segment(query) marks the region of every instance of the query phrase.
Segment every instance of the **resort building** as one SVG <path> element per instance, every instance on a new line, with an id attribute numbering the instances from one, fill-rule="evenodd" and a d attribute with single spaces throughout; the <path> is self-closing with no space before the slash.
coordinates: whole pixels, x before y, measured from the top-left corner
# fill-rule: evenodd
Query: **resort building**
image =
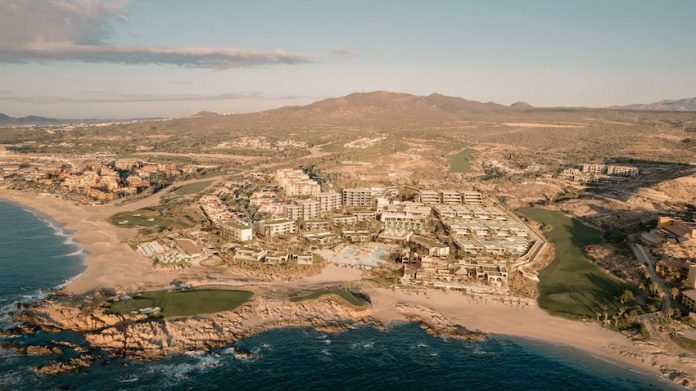
<path id="1" fill-rule="evenodd" d="M 582 172 L 590 174 L 602 174 L 606 173 L 607 169 L 607 166 L 602 164 L 583 164 L 582 168 Z"/>
<path id="2" fill-rule="evenodd" d="M 639 168 L 634 166 L 616 165 L 590 164 L 583 164 L 582 168 L 582 172 L 587 174 L 591 174 L 598 175 L 605 174 L 609 176 L 637 176 L 640 172 Z"/>
<path id="3" fill-rule="evenodd" d="M 696 312 L 696 289 L 692 289 L 688 290 L 682 291 L 682 304 L 688 309 L 692 312 Z"/>
<path id="4" fill-rule="evenodd" d="M 289 255 L 286 253 L 269 252 L 266 256 L 264 262 L 265 263 L 271 265 L 276 265 L 288 263 Z"/>
<path id="5" fill-rule="evenodd" d="M 285 206 L 286 217 L 291 220 L 307 220 L 316 219 L 319 215 L 320 209 L 320 205 L 319 201 L 310 199 L 303 200 L 297 200 L 294 204 L 290 204 Z"/>
<path id="6" fill-rule="evenodd" d="M 319 206 L 320 212 L 326 212 L 336 210 L 341 208 L 342 203 L 341 194 L 335 191 L 323 192 L 317 194 L 312 197 L 319 202 Z"/>
<path id="7" fill-rule="evenodd" d="M 638 167 L 632 166 L 622 166 L 609 165 L 607 168 L 607 174 L 614 176 L 637 176 L 640 172 Z"/>
<path id="8" fill-rule="evenodd" d="M 307 234 L 303 235 L 304 240 L 312 244 L 324 246 L 322 245 L 329 245 L 333 244 L 336 240 L 336 235 L 330 232 L 322 232 L 318 233 Z"/>
<path id="9" fill-rule="evenodd" d="M 361 230 L 357 231 L 342 231 L 342 237 L 352 243 L 359 243 L 368 242 L 372 239 L 372 235 L 369 231 L 365 230 Z"/>
<path id="10" fill-rule="evenodd" d="M 372 221 L 377 220 L 377 212 L 373 211 L 357 211 L 359 212 L 355 212 L 352 214 L 356 217 L 358 222 L 367 221 Z"/>
<path id="11" fill-rule="evenodd" d="M 424 204 L 439 204 L 440 202 L 440 195 L 437 191 L 424 189 L 420 189 L 418 193 L 418 201 Z"/>
<path id="12" fill-rule="evenodd" d="M 327 220 L 305 220 L 303 224 L 304 230 L 310 232 L 314 233 L 321 232 L 326 232 L 330 231 L 330 222 Z"/>
<path id="13" fill-rule="evenodd" d="M 658 217 L 658 222 L 655 231 L 656 236 L 663 240 L 670 240 L 678 243 L 682 243 L 690 241 L 696 238 L 696 222 L 689 222 L 665 216 Z"/>
<path id="14" fill-rule="evenodd" d="M 242 260 L 261 261 L 266 257 L 267 251 L 255 248 L 249 247 L 240 247 L 235 249 L 235 253 L 234 258 L 238 260 Z"/>
<path id="15" fill-rule="evenodd" d="M 343 190 L 343 197 L 342 201 L 345 206 L 363 207 L 367 207 L 372 206 L 372 190 L 369 188 L 349 188 Z"/>
<path id="16" fill-rule="evenodd" d="M 439 241 L 435 239 L 424 236 L 418 235 L 412 235 L 410 239 L 411 246 L 415 251 L 427 256 L 432 257 L 448 257 L 450 253 L 450 249 L 448 245 L 444 244 Z"/>
<path id="17" fill-rule="evenodd" d="M 689 288 L 696 288 L 696 264 L 690 264 L 689 266 L 687 278 L 687 284 Z"/>
<path id="18" fill-rule="evenodd" d="M 398 194 L 398 190 L 394 187 L 388 187 L 374 186 L 370 188 L 371 196 L 372 198 L 385 197 L 396 197 Z"/>
<path id="19" fill-rule="evenodd" d="M 229 241 L 245 242 L 253 240 L 253 230 L 250 226 L 232 220 L 228 220 L 218 225 L 220 232 L 221 236 L 225 239 Z"/>
<path id="20" fill-rule="evenodd" d="M 298 265 L 310 265 L 314 263 L 314 258 L 313 254 L 309 253 L 298 253 L 300 254 L 295 254 L 293 255 L 293 259 L 295 260 Z"/>
<path id="21" fill-rule="evenodd" d="M 407 230 L 405 231 L 419 232 L 423 227 L 423 220 L 421 217 L 415 216 L 407 212 L 383 212 L 380 217 L 384 230 L 390 231 Z"/>
<path id="22" fill-rule="evenodd" d="M 183 238 L 175 239 L 176 246 L 179 251 L 182 252 L 188 256 L 193 257 L 197 257 L 202 255 L 202 251 L 198 245 L 192 240 Z"/>
<path id="23" fill-rule="evenodd" d="M 260 234 L 266 237 L 273 237 L 281 235 L 285 235 L 295 233 L 297 232 L 297 226 L 295 221 L 286 219 L 282 219 L 278 220 L 264 220 L 257 222 L 257 228 Z"/>
<path id="24" fill-rule="evenodd" d="M 253 239 L 253 232 L 250 226 L 242 222 L 224 206 L 218 197 L 213 195 L 203 196 L 199 201 L 201 209 L 208 220 L 219 230 L 221 237 L 229 241 L 249 241 Z"/>
<path id="25" fill-rule="evenodd" d="M 330 217 L 331 222 L 335 225 L 339 226 L 346 225 L 353 225 L 357 223 L 357 217 L 353 215 L 343 215 L 341 216 L 336 216 Z"/>
<path id="26" fill-rule="evenodd" d="M 441 203 L 446 204 L 461 204 L 462 202 L 462 196 L 460 192 L 456 191 L 447 190 L 445 191 L 441 191 L 440 194 L 441 199 Z"/>
<path id="27" fill-rule="evenodd" d="M 297 169 L 281 169 L 276 172 L 275 177 L 276 180 L 287 196 L 310 196 L 319 194 L 321 189 L 318 183 L 310 179 L 308 175 L 301 170 Z"/>
<path id="28" fill-rule="evenodd" d="M 464 204 L 471 205 L 479 205 L 483 203 L 483 198 L 481 193 L 477 191 L 464 191 L 466 192 L 462 192 L 462 195 Z"/>

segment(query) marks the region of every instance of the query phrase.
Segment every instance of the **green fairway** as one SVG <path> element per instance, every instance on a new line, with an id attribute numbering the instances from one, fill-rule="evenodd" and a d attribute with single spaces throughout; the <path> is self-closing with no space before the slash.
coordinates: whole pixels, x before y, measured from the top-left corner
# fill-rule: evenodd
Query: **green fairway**
<path id="1" fill-rule="evenodd" d="M 197 193 L 203 190 L 209 186 L 213 181 L 209 179 L 208 181 L 204 181 L 192 183 L 180 186 L 173 190 L 175 194 L 183 196 Z"/>
<path id="2" fill-rule="evenodd" d="M 518 211 L 526 217 L 542 223 L 551 228 L 545 235 L 555 248 L 555 257 L 552 263 L 539 272 L 539 305 L 552 313 L 593 318 L 595 314 L 602 312 L 602 306 L 606 305 L 612 313 L 614 305 L 613 299 L 630 287 L 590 262 L 584 255 L 584 246 L 604 242 L 600 231 L 584 224 L 577 219 L 570 218 L 558 212 L 541 208 L 523 208 Z"/>
<path id="3" fill-rule="evenodd" d="M 184 216 L 177 218 L 164 216 L 162 211 L 158 208 L 143 208 L 138 210 L 126 212 L 121 212 L 113 215 L 107 219 L 111 224 L 125 228 L 148 227 L 181 228 L 189 228 L 195 226 L 194 222 Z"/>
<path id="4" fill-rule="evenodd" d="M 360 295 L 350 291 L 346 289 L 338 288 L 333 288 L 329 289 L 324 289 L 311 292 L 306 294 L 300 295 L 291 296 L 290 299 L 291 301 L 296 302 L 307 300 L 315 299 L 325 295 L 333 294 L 338 296 L 342 298 L 352 305 L 359 306 L 363 306 L 369 303 L 368 300 Z"/>
<path id="5" fill-rule="evenodd" d="M 448 155 L 447 159 L 450 165 L 450 171 L 457 173 L 466 173 L 470 171 L 471 160 L 473 160 L 475 151 L 471 149 L 465 149 L 457 153 L 449 156 Z"/>
<path id="6" fill-rule="evenodd" d="M 163 316 L 167 317 L 178 316 L 188 316 L 233 310 L 250 299 L 253 295 L 251 291 L 212 289 L 203 289 L 199 290 L 177 291 L 156 291 L 144 292 L 141 296 L 137 296 L 130 300 L 114 302 L 110 309 L 114 312 L 124 314 L 147 307 L 161 307 Z"/>

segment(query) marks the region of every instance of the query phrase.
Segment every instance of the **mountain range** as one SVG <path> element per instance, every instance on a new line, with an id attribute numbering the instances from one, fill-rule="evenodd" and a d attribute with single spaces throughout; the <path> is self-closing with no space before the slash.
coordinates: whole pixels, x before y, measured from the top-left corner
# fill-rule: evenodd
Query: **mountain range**
<path id="1" fill-rule="evenodd" d="M 524 102 L 516 102 L 509 106 L 491 102 L 484 103 L 435 93 L 425 96 L 383 91 L 362 93 L 354 93 L 343 97 L 324 99 L 305 106 L 288 106 L 256 113 L 256 114 L 271 118 L 282 117 L 289 122 L 299 122 L 308 117 L 329 123 L 349 122 L 354 123 L 366 122 L 387 124 L 393 120 L 420 122 L 435 119 L 442 121 L 457 121 L 468 115 L 507 114 L 541 109 Z M 608 107 L 605 109 L 643 111 L 696 111 L 696 97 L 676 100 L 664 100 L 652 103 Z M 75 120 L 48 118 L 37 116 L 13 117 L 0 113 L 0 126 L 23 125 L 50 125 L 83 122 L 93 122 L 96 120 Z M 203 111 L 190 116 L 194 118 L 218 117 L 216 113 Z"/>
<path id="2" fill-rule="evenodd" d="M 68 120 L 61 120 L 31 115 L 23 117 L 12 117 L 2 113 L 0 113 L 0 125 L 44 125 L 57 124 L 67 122 L 71 122 Z"/>
<path id="3" fill-rule="evenodd" d="M 611 106 L 612 109 L 634 110 L 649 111 L 696 111 L 696 97 L 690 98 L 671 100 L 664 100 L 652 103 L 640 104 L 634 104 L 622 106 Z"/>

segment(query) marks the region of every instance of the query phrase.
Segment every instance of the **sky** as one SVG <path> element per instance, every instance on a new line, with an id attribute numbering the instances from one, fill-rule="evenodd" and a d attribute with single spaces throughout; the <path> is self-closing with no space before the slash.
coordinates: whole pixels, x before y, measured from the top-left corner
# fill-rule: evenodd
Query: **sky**
<path id="1" fill-rule="evenodd" d="M 579 106 L 598 107 L 696 96 L 696 0 L 524 0 L 379 0 L 275 0 L 253 1 L 209 0 L 1 0 L 0 5 L 0 112 L 11 116 L 38 115 L 61 118 L 108 118 L 185 117 L 202 110 L 224 113 L 252 112 L 288 105 L 301 105 L 325 98 L 366 91 L 383 90 L 425 95 L 435 92 L 468 99 L 509 104 L 522 100 L 536 106 Z"/>

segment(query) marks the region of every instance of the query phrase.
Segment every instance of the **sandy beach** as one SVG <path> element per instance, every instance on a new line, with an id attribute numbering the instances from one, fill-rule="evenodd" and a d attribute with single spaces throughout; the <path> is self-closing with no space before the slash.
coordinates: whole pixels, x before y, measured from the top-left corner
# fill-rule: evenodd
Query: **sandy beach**
<path id="1" fill-rule="evenodd" d="M 64 287 L 68 293 L 80 293 L 102 287 L 122 287 L 126 289 L 134 289 L 143 284 L 161 284 L 172 280 L 177 275 L 173 273 L 153 272 L 151 261 L 133 250 L 122 241 L 136 234 L 135 230 L 115 227 L 106 221 L 107 217 L 122 210 L 127 210 L 158 203 L 159 196 L 137 201 L 137 206 L 133 204 L 122 206 L 104 206 L 76 205 L 71 202 L 46 195 L 5 190 L 0 190 L 0 198 L 17 204 L 36 213 L 71 235 L 74 241 L 80 245 L 85 253 L 84 257 L 85 267 L 84 271 L 73 279 Z"/>
<path id="2" fill-rule="evenodd" d="M 551 315 L 542 309 L 532 299 L 527 305 L 507 304 L 492 296 L 483 296 L 479 299 L 455 292 L 431 291 L 426 295 L 421 295 L 386 289 L 369 289 L 368 293 L 372 299 L 375 317 L 387 323 L 402 318 L 396 307 L 400 304 L 423 306 L 439 312 L 448 318 L 451 322 L 463 325 L 471 330 L 477 330 L 486 333 L 524 337 L 571 346 L 636 368 L 659 374 L 659 370 L 644 359 L 625 356 L 619 352 L 634 349 L 633 342 L 621 334 L 602 327 L 593 322 L 576 321 Z"/>
<path id="3" fill-rule="evenodd" d="M 523 306 L 516 303 L 504 303 L 494 296 L 484 296 L 477 298 L 456 292 L 430 291 L 426 294 L 418 294 L 405 290 L 392 290 L 380 288 L 367 288 L 366 292 L 370 295 L 375 318 L 385 323 L 404 321 L 405 317 L 398 307 L 407 306 L 421 306 L 437 311 L 454 323 L 460 324 L 469 329 L 489 333 L 525 337 L 571 346 L 641 370 L 659 374 L 661 367 L 680 367 L 675 358 L 663 354 L 651 356 L 622 334 L 603 328 L 593 322 L 575 321 L 551 315 L 539 308 L 535 301 L 523 299 Z M 155 196 L 122 206 L 81 206 L 46 195 L 0 190 L 0 198 L 14 202 L 45 217 L 72 235 L 73 239 L 85 249 L 85 270 L 64 288 L 70 293 L 79 293 L 102 287 L 116 287 L 127 290 L 148 286 L 165 286 L 179 275 L 180 271 L 154 271 L 150 260 L 132 250 L 123 240 L 135 234 L 134 230 L 115 227 L 104 220 L 115 212 L 157 204 L 160 196 Z M 330 265 L 319 274 L 305 279 L 288 282 L 272 282 L 260 283 L 255 287 L 270 286 L 286 287 L 359 281 L 362 271 Z M 231 275 L 229 281 L 215 280 L 217 284 L 240 286 L 241 282 Z"/>

